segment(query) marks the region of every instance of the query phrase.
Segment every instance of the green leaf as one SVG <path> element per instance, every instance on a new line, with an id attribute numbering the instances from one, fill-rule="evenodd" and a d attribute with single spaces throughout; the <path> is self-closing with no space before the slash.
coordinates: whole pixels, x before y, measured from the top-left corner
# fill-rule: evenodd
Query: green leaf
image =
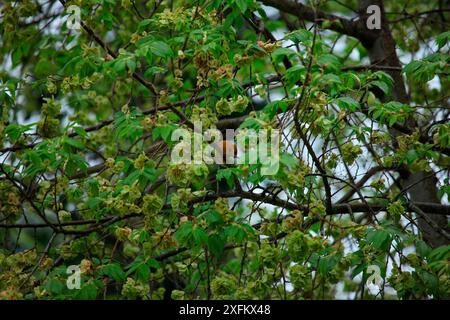
<path id="1" fill-rule="evenodd" d="M 126 60 L 124 59 L 117 59 L 113 61 L 113 67 L 114 71 L 115 71 L 119 74 L 124 74 L 126 69 Z"/>
<path id="2" fill-rule="evenodd" d="M 235 184 L 234 179 L 234 172 L 233 168 L 227 168 L 223 169 L 219 169 L 217 172 L 216 177 L 218 181 L 225 179 L 227 183 L 230 188 Z"/>
<path id="3" fill-rule="evenodd" d="M 246 238 L 247 236 L 247 232 L 240 225 L 236 224 L 233 224 L 228 226 L 224 229 L 224 233 L 229 241 L 237 244 L 241 244 Z"/>
<path id="4" fill-rule="evenodd" d="M 404 67 L 403 70 L 407 75 L 411 75 L 414 72 L 418 70 L 423 66 L 423 62 L 419 60 L 415 60 L 411 62 Z"/>
<path id="5" fill-rule="evenodd" d="M 398 120 L 397 116 L 393 115 L 391 115 L 388 122 L 388 124 L 391 128 Z"/>
<path id="6" fill-rule="evenodd" d="M 369 229 L 367 233 L 366 240 L 367 238 L 368 243 L 372 244 L 377 248 L 383 251 L 387 252 L 389 249 L 391 244 L 392 238 L 389 232 L 385 231 L 386 230 Z"/>
<path id="7" fill-rule="evenodd" d="M 390 75 L 383 71 L 377 71 L 372 75 L 382 82 L 388 85 L 390 89 L 393 85 L 394 84 L 394 80 L 393 79 Z"/>
<path id="8" fill-rule="evenodd" d="M 31 163 L 31 165 L 27 167 L 24 173 L 27 176 L 33 176 L 42 171 L 45 170 L 45 166 L 44 166 L 41 158 L 37 152 L 33 150 L 27 150 L 25 153 L 26 159 L 28 159 Z"/>
<path id="9" fill-rule="evenodd" d="M 95 196 L 95 197 L 99 195 L 99 184 L 97 180 L 95 179 L 88 179 L 85 183 L 86 188 L 91 196 Z"/>
<path id="10" fill-rule="evenodd" d="M 216 225 L 224 224 L 223 223 L 224 221 L 222 217 L 218 212 L 211 210 L 209 210 L 204 216 L 206 221 L 208 222 L 209 226 L 213 227 Z"/>
<path id="11" fill-rule="evenodd" d="M 367 269 L 367 264 L 361 264 L 357 265 L 352 271 L 351 276 L 353 278 L 359 274 Z"/>
<path id="12" fill-rule="evenodd" d="M 160 137 L 167 143 L 173 142 L 171 140 L 172 131 L 173 132 L 176 128 L 176 126 L 172 124 L 168 124 L 158 127 L 154 128 L 152 132 L 152 140 L 157 140 L 159 136 Z"/>
<path id="13" fill-rule="evenodd" d="M 128 59 L 126 63 L 127 65 L 127 67 L 130 72 L 134 72 L 136 68 L 136 61 L 135 63 L 134 59 Z"/>
<path id="14" fill-rule="evenodd" d="M 175 237 L 179 243 L 180 242 L 182 244 L 188 243 L 192 238 L 193 225 L 191 221 L 189 221 L 182 224 L 175 233 Z"/>
<path id="15" fill-rule="evenodd" d="M 147 77 L 151 77 L 155 75 L 156 74 L 165 72 L 165 69 L 161 67 L 155 66 L 153 66 L 149 68 L 144 72 L 144 76 Z"/>
<path id="16" fill-rule="evenodd" d="M 165 42 L 159 41 L 154 41 L 149 44 L 150 51 L 154 54 L 156 55 L 164 58 L 173 57 L 173 55 L 174 55 L 172 50 Z"/>
<path id="17" fill-rule="evenodd" d="M 409 78 L 410 77 L 416 81 L 428 82 L 435 76 L 437 67 L 440 64 L 436 63 L 431 63 L 427 61 L 419 60 L 415 60 L 406 65 L 403 70 Z"/>
<path id="18" fill-rule="evenodd" d="M 277 48 L 272 54 L 274 61 L 279 62 L 281 62 L 284 57 L 293 58 L 297 56 L 297 54 L 296 52 L 292 50 L 287 48 L 281 47 L 282 48 Z"/>
<path id="19" fill-rule="evenodd" d="M 286 79 L 289 83 L 289 85 L 293 85 L 299 81 L 299 80 L 303 79 L 306 73 L 306 69 L 303 65 L 299 64 L 297 64 L 293 66 L 286 71 L 285 76 Z"/>
<path id="20" fill-rule="evenodd" d="M 445 245 L 447 246 L 441 246 L 432 250 L 429 254 L 428 256 L 430 260 L 430 261 L 434 261 L 448 259 L 446 260 L 450 259 L 450 245 Z"/>
<path id="21" fill-rule="evenodd" d="M 88 284 L 80 288 L 80 289 L 75 296 L 77 299 L 86 300 L 93 300 L 97 298 L 98 290 L 98 288 L 93 284 Z"/>
<path id="22" fill-rule="evenodd" d="M 336 102 L 341 109 L 345 110 L 349 110 L 353 112 L 357 111 L 359 107 L 359 103 L 352 98 L 347 96 L 343 96 L 345 97 L 339 97 L 337 100 L 336 98 Z"/>
<path id="23" fill-rule="evenodd" d="M 102 201 L 99 197 L 90 197 L 86 202 L 86 206 L 91 209 L 95 209 Z"/>
<path id="24" fill-rule="evenodd" d="M 225 242 L 223 238 L 221 236 L 217 235 L 212 235 L 214 236 L 210 236 L 208 240 L 208 248 L 214 256 L 219 257 L 221 257 L 224 251 L 225 246 Z"/>
<path id="25" fill-rule="evenodd" d="M 288 103 L 284 100 L 277 100 L 279 101 L 274 101 L 267 104 L 264 108 L 264 113 L 265 113 L 272 119 L 279 111 L 286 112 L 286 111 L 288 107 Z"/>
<path id="26" fill-rule="evenodd" d="M 124 179 L 124 183 L 130 185 L 134 183 L 135 181 L 139 180 L 139 179 L 142 174 L 143 173 L 139 170 L 134 170 L 136 171 L 131 172 L 131 174 L 130 174 Z"/>
<path id="27" fill-rule="evenodd" d="M 85 161 L 83 157 L 77 154 L 70 154 L 69 158 L 64 168 L 65 169 L 65 173 L 70 176 L 74 175 L 77 171 L 86 172 L 88 166 Z"/>
<path id="28" fill-rule="evenodd" d="M 281 157 L 280 158 L 281 163 L 291 168 L 291 169 L 296 167 L 299 165 L 299 161 L 294 155 L 286 153 L 282 153 Z"/>
<path id="29" fill-rule="evenodd" d="M 160 266 L 159 262 L 154 259 L 148 259 L 147 261 L 147 265 L 149 268 L 158 269 L 160 268 Z"/>
<path id="30" fill-rule="evenodd" d="M 16 142 L 23 133 L 29 130 L 29 128 L 25 128 L 28 126 L 22 126 L 15 124 L 10 124 L 5 128 L 5 132 L 8 137 L 9 137 L 12 143 Z"/>
<path id="31" fill-rule="evenodd" d="M 63 143 L 79 149 L 83 149 L 85 148 L 84 144 L 80 141 L 76 139 L 70 138 L 66 136 L 63 139 Z"/>
<path id="32" fill-rule="evenodd" d="M 409 165 L 413 164 L 419 157 L 419 155 L 415 149 L 412 149 L 408 150 L 405 156 L 405 158 L 406 160 Z"/>
<path id="33" fill-rule="evenodd" d="M 309 31 L 305 29 L 299 29 L 301 30 L 296 30 L 290 33 L 285 36 L 285 39 L 290 40 L 296 44 L 301 43 L 310 44 L 308 43 L 312 40 L 313 36 L 312 32 Z"/>
<path id="34" fill-rule="evenodd" d="M 247 11 L 248 5 L 247 0 L 235 0 L 236 5 L 237 5 L 241 12 L 241 13 L 245 13 Z"/>
<path id="35" fill-rule="evenodd" d="M 442 33 L 437 36 L 435 40 L 439 50 L 447 44 L 450 38 L 450 31 L 445 31 L 447 32 Z"/>
<path id="36" fill-rule="evenodd" d="M 11 124 L 6 127 L 5 132 L 8 135 L 12 142 L 15 142 L 20 136 L 22 134 L 20 126 L 15 124 Z"/>
<path id="37" fill-rule="evenodd" d="M 138 31 L 142 31 L 145 30 L 145 27 L 150 24 L 152 20 L 150 19 L 145 19 L 141 21 L 140 22 L 138 25 Z"/>
<path id="38" fill-rule="evenodd" d="M 65 287 L 65 286 L 62 281 L 59 280 L 55 278 L 51 278 L 46 284 L 46 290 L 56 295 L 62 293 L 62 292 Z"/>
<path id="39" fill-rule="evenodd" d="M 208 243 L 208 235 L 206 231 L 201 228 L 197 227 L 195 229 L 194 227 L 192 234 L 193 234 L 193 238 L 196 245 L 203 245 Z"/>
<path id="40" fill-rule="evenodd" d="M 244 120 L 244 122 L 238 127 L 243 129 L 245 128 L 254 129 L 256 130 L 261 128 L 262 126 L 260 122 L 256 119 L 252 117 L 249 117 Z"/>
<path id="41" fill-rule="evenodd" d="M 323 275 L 327 275 L 334 267 L 340 259 L 341 257 L 341 255 L 337 254 L 336 255 L 332 255 L 326 256 L 322 258 L 319 260 L 318 269 L 319 273 Z"/>
<path id="42" fill-rule="evenodd" d="M 384 82 L 377 80 L 375 81 L 373 81 L 370 83 L 370 87 L 376 87 L 383 91 L 383 92 L 385 95 L 389 95 L 391 87 L 390 89 L 389 85 Z"/>
<path id="43" fill-rule="evenodd" d="M 101 271 L 100 269 L 100 274 L 103 275 L 107 276 L 113 279 L 118 282 L 122 281 L 124 280 L 126 276 L 120 265 L 117 263 L 113 263 L 106 265 L 102 266 Z"/>
<path id="44" fill-rule="evenodd" d="M 74 127 L 73 130 L 74 128 L 74 132 L 76 132 L 79 136 L 83 137 L 87 137 L 87 133 L 84 128 L 80 127 Z"/>
<path id="45" fill-rule="evenodd" d="M 426 257 L 431 253 L 432 249 L 431 247 L 426 244 L 423 240 L 421 240 L 417 242 L 416 246 L 416 250 L 419 256 L 424 257 Z"/>
<path id="46" fill-rule="evenodd" d="M 342 64 L 337 56 L 332 54 L 325 54 L 321 56 L 320 56 L 317 61 L 319 65 L 321 65 L 325 67 L 327 69 L 329 69 L 333 71 L 338 71 L 342 65 Z"/>
<path id="47" fill-rule="evenodd" d="M 150 269 L 148 265 L 144 263 L 141 263 L 136 269 L 136 274 L 137 278 L 145 282 L 149 280 L 150 276 Z"/>

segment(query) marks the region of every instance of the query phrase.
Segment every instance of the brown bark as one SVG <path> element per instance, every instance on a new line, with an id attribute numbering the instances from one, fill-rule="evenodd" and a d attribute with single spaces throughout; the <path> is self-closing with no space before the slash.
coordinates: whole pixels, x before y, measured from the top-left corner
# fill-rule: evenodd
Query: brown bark
<path id="1" fill-rule="evenodd" d="M 365 22 L 367 18 L 366 8 L 370 5 L 378 5 L 381 9 L 381 30 L 377 31 L 373 31 L 376 36 L 373 42 L 361 41 L 368 51 L 371 64 L 379 64 L 394 67 L 401 67 L 396 51 L 396 45 L 389 28 L 389 24 L 386 18 L 382 0 L 360 0 L 360 16 Z M 441 203 L 438 196 L 437 179 L 433 174 L 423 171 L 414 173 L 406 169 L 401 172 L 402 183 L 404 187 L 410 186 L 408 193 L 411 201 L 415 202 L 428 201 L 426 202 Z M 424 239 L 430 246 L 435 247 L 450 243 L 436 228 L 440 228 L 448 231 L 446 216 L 427 213 L 428 220 L 419 215 L 418 220 L 419 227 Z M 407 104 L 411 102 L 406 90 L 404 80 L 400 71 L 395 69 L 385 71 L 394 79 L 394 84 L 391 97 L 384 97 L 385 100 L 395 100 Z M 415 119 L 410 119 L 406 125 L 413 133 L 417 126 Z M 399 131 L 392 129 L 391 132 L 395 138 L 401 134 Z"/>
<path id="2" fill-rule="evenodd" d="M 372 65 L 379 65 L 386 66 L 386 72 L 394 79 L 394 85 L 391 97 L 382 97 L 384 101 L 395 100 L 407 104 L 411 102 L 406 90 L 404 80 L 401 73 L 401 65 L 396 52 L 396 45 L 389 28 L 389 24 L 385 15 L 383 0 L 359 0 L 359 10 L 360 20 L 350 20 L 330 14 L 302 4 L 294 0 L 261 0 L 264 4 L 272 6 L 286 13 L 294 15 L 299 19 L 315 22 L 321 25 L 324 20 L 339 22 L 327 26 L 328 29 L 357 38 L 367 50 Z M 438 196 L 437 179 L 431 172 L 412 172 L 406 168 L 400 172 L 401 182 L 404 188 L 407 188 L 411 202 L 429 202 L 440 204 L 440 200 Z M 418 216 L 418 225 L 424 239 L 430 246 L 435 247 L 450 243 L 445 236 L 449 231 L 447 216 L 427 212 L 425 218 L 421 212 L 416 212 Z M 381 30 L 369 30 L 366 25 L 368 15 L 367 10 L 368 5 L 378 5 L 381 10 Z M 405 133 L 405 131 L 412 133 L 418 128 L 415 119 L 409 119 L 405 125 L 394 124 L 393 128 L 403 127 L 402 132 L 391 128 L 391 134 L 395 137 Z M 397 141 L 393 141 L 394 147 Z"/>

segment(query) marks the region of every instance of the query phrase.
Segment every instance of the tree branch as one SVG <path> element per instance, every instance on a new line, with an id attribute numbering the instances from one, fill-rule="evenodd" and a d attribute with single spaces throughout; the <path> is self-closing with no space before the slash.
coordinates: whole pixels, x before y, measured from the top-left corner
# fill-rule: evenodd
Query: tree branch
<path id="1" fill-rule="evenodd" d="M 321 27 L 354 37 L 362 41 L 370 41 L 374 36 L 374 32 L 366 28 L 363 20 L 350 20 L 304 5 L 295 0 L 261 0 L 262 3 L 266 5 L 271 6 L 289 14 L 295 15 L 299 19 L 305 20 L 316 23 Z M 324 27 L 324 21 L 332 22 Z"/>

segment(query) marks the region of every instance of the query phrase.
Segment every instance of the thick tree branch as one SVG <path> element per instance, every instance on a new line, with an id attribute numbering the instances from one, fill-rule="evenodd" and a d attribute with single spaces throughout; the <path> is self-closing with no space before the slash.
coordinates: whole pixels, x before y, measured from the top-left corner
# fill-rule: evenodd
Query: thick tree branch
<path id="1" fill-rule="evenodd" d="M 373 30 L 368 30 L 365 26 L 364 21 L 360 20 L 351 20 L 328 13 L 302 4 L 298 1 L 294 0 L 262 0 L 261 2 L 266 5 L 271 6 L 289 14 L 295 15 L 297 18 L 308 21 L 317 23 L 319 26 L 350 36 L 354 37 L 362 41 L 369 41 L 375 36 Z M 331 22 L 325 26 L 324 25 L 325 21 Z"/>
<path id="2" fill-rule="evenodd" d="M 272 205 L 290 210 L 299 210 L 306 214 L 310 211 L 310 206 L 297 204 L 266 194 L 258 194 L 246 191 L 228 191 L 222 193 L 209 195 L 193 199 L 189 203 L 191 205 L 215 200 L 219 198 L 238 198 L 250 200 Z M 98 230 L 98 226 L 105 227 L 113 223 L 139 216 L 141 214 L 130 214 L 122 217 L 116 216 L 110 216 L 97 220 L 93 219 L 62 222 L 49 225 L 48 223 L 20 223 L 12 224 L 4 223 L 0 224 L 0 229 L 29 228 L 48 228 L 52 226 L 60 228 L 70 226 L 79 226 L 89 224 L 93 224 L 93 226 L 86 230 L 63 230 L 55 231 L 68 234 L 77 233 L 81 233 Z M 389 203 L 365 203 L 359 202 L 357 203 L 340 203 L 332 205 L 332 212 L 327 215 L 348 214 L 370 212 L 381 212 L 387 209 Z M 408 207 L 420 215 L 424 213 L 439 215 L 450 215 L 450 205 L 441 204 L 429 202 L 410 202 Z M 163 210 L 168 210 L 171 208 L 170 204 L 164 205 Z"/>

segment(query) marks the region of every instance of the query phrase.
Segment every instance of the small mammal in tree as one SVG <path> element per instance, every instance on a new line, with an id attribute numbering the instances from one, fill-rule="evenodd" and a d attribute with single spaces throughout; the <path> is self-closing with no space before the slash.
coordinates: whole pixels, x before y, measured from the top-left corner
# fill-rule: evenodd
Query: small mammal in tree
<path id="1" fill-rule="evenodd" d="M 222 154 L 222 158 L 223 164 L 232 164 L 237 156 L 237 152 L 238 152 L 237 146 L 235 143 L 228 140 L 223 140 L 213 144 L 213 146 L 218 154 Z"/>

